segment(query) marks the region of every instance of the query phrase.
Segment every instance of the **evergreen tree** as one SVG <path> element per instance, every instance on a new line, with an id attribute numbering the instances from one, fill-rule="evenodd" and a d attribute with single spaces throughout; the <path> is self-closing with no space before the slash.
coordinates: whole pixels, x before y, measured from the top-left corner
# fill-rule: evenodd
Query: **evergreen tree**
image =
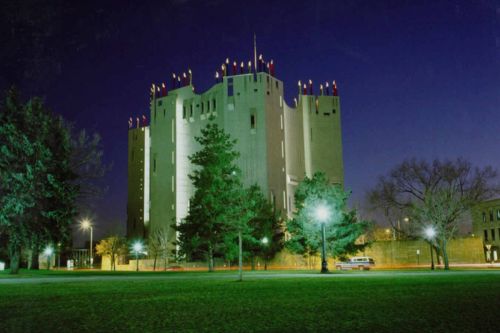
<path id="1" fill-rule="evenodd" d="M 250 194 L 255 197 L 255 216 L 248 222 L 252 230 L 244 240 L 244 247 L 247 251 L 246 255 L 250 258 L 253 270 L 255 267 L 255 258 L 258 257 L 264 259 L 264 265 L 267 270 L 267 262 L 274 257 L 276 253 L 282 249 L 284 244 L 284 228 L 279 211 L 275 211 L 273 207 L 264 196 L 258 185 L 254 185 L 249 190 Z"/>
<path id="2" fill-rule="evenodd" d="M 214 123 L 210 123 L 201 132 L 201 136 L 194 139 L 201 145 L 201 150 L 190 156 L 190 161 L 198 168 L 189 176 L 196 190 L 190 201 L 190 205 L 188 215 L 178 228 L 180 234 L 179 239 L 180 251 L 190 259 L 198 259 L 203 256 L 207 259 L 209 271 L 214 271 L 214 255 L 224 249 L 224 239 L 229 231 L 234 229 L 232 225 L 234 214 L 234 207 L 241 189 L 241 183 L 239 177 L 239 170 L 235 163 L 240 154 L 233 150 L 236 141 L 231 139 L 227 134 Z"/>
<path id="3" fill-rule="evenodd" d="M 367 229 L 369 225 L 366 221 L 358 221 L 354 210 L 347 210 L 346 203 L 349 195 L 338 186 L 331 184 L 324 173 L 318 172 L 311 178 L 306 177 L 299 185 L 295 193 L 295 203 L 298 211 L 295 217 L 287 223 L 287 229 L 291 237 L 285 244 L 290 251 L 303 255 L 308 258 L 319 254 L 322 245 L 321 234 L 321 226 L 315 215 L 319 205 L 326 207 L 329 213 L 328 218 L 324 221 L 326 228 L 326 242 L 327 252 L 334 257 L 342 258 L 349 254 L 354 254 L 363 249 L 368 244 L 357 244 L 357 240 Z"/>

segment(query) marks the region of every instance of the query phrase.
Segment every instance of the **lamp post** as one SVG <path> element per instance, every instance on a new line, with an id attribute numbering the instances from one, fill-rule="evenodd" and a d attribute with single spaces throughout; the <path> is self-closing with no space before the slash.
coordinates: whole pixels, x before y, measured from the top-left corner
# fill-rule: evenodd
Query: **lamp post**
<path id="1" fill-rule="evenodd" d="M 434 262 L 433 253 L 432 242 L 435 236 L 436 236 L 436 232 L 434 228 L 432 226 L 428 226 L 425 230 L 425 233 L 426 237 L 429 241 L 430 246 L 431 262 L 431 270 L 433 270 L 435 269 Z"/>
<path id="2" fill-rule="evenodd" d="M 44 250 L 44 254 L 47 258 L 47 269 L 50 270 L 50 267 L 51 257 L 53 253 L 53 249 L 49 244 Z"/>
<path id="3" fill-rule="evenodd" d="M 143 243 L 142 245 L 141 241 L 136 241 L 133 245 L 133 252 L 135 253 L 136 261 L 136 271 L 139 271 L 139 264 L 138 257 L 140 252 L 142 252 L 143 248 Z"/>
<path id="4" fill-rule="evenodd" d="M 269 243 L 269 239 L 267 237 L 263 237 L 261 241 L 261 242 L 266 249 L 267 250 L 267 246 Z M 264 257 L 264 270 L 267 270 L 267 251 L 266 252 L 266 253 Z"/>
<path id="5" fill-rule="evenodd" d="M 328 266 L 326 256 L 326 222 L 329 218 L 330 217 L 330 213 L 328 209 L 325 205 L 321 204 L 316 207 L 315 214 L 316 219 L 321 223 L 322 241 L 322 256 L 321 273 L 328 273 Z"/>
<path id="6" fill-rule="evenodd" d="M 89 229 L 90 231 L 90 240 L 89 259 L 89 265 L 91 269 L 93 265 L 93 226 L 90 221 L 91 220 L 85 219 L 81 222 L 81 225 L 82 229 L 87 230 Z"/>
<path id="7" fill-rule="evenodd" d="M 56 268 L 60 269 L 61 253 L 61 242 L 59 242 L 57 243 L 58 251 L 58 265 L 57 265 L 58 267 Z"/>

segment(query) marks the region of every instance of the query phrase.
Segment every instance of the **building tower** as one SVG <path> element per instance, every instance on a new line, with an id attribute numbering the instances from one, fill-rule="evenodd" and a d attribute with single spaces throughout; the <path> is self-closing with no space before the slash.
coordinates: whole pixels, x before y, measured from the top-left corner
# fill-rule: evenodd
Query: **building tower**
<path id="1" fill-rule="evenodd" d="M 281 211 L 283 218 L 289 217 L 293 214 L 295 188 L 305 176 L 311 177 L 316 171 L 323 171 L 333 183 L 343 186 L 343 172 L 340 105 L 336 87 L 332 94 L 322 89 L 319 95 L 314 94 L 312 84 L 300 91 L 294 107 L 289 107 L 284 100 L 283 82 L 276 78 L 274 62 L 266 63 L 261 55 L 253 66 L 252 61 L 240 65 L 227 59 L 216 75 L 216 83 L 208 90 L 199 94 L 194 92 L 191 75 L 173 75 L 170 90 L 153 88 L 150 106 L 150 126 L 129 131 L 129 174 L 128 235 L 140 235 L 140 228 L 132 228 L 135 216 L 143 216 L 143 234 L 160 227 L 167 231 L 169 242 L 177 240 L 173 226 L 182 222 L 188 212 L 189 199 L 195 192 L 188 175 L 194 170 L 187 157 L 201 149 L 194 139 L 210 121 L 214 121 L 238 142 L 234 148 L 241 153 L 237 163 L 242 172 L 242 179 L 245 187 L 257 183 L 277 210 Z M 147 168 L 146 157 L 143 164 L 132 164 L 131 155 L 134 148 L 149 152 L 149 175 L 134 168 Z M 141 188 L 137 178 L 142 175 L 149 178 L 149 198 L 144 194 L 137 199 L 138 193 L 146 189 L 146 180 Z M 136 141 L 130 140 L 136 132 L 145 135 Z M 141 213 L 140 208 L 149 210 L 149 215 Z M 145 200 L 141 205 L 136 200 Z"/>

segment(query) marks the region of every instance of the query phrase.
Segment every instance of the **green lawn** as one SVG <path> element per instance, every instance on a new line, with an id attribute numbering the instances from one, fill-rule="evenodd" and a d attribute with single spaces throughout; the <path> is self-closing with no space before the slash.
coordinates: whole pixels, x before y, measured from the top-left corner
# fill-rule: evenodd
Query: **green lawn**
<path id="1" fill-rule="evenodd" d="M 409 274 L 390 272 L 372 274 L 344 273 L 340 277 L 314 278 L 295 277 L 281 278 L 275 276 L 282 272 L 247 274 L 247 280 L 241 283 L 233 280 L 234 273 L 141 273 L 133 275 L 145 278 L 122 281 L 98 281 L 0 284 L 0 332 L 220 332 L 364 332 L 498 332 L 500 300 L 500 273 L 459 271 L 455 272 L 436 272 L 430 276 L 421 272 Z M 40 273 L 33 276 L 101 276 L 94 273 Z M 117 276 L 129 276 L 131 273 L 116 273 Z"/>

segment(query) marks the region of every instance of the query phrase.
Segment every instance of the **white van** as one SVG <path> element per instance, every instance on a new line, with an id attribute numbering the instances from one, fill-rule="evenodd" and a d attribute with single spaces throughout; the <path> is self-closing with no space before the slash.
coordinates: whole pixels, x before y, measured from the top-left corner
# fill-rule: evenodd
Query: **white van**
<path id="1" fill-rule="evenodd" d="M 345 262 L 341 262 L 336 264 L 336 269 L 341 270 L 347 269 L 351 269 L 368 270 L 374 267 L 375 265 L 373 258 L 364 256 L 362 257 L 354 257 L 349 260 L 350 261 Z"/>

